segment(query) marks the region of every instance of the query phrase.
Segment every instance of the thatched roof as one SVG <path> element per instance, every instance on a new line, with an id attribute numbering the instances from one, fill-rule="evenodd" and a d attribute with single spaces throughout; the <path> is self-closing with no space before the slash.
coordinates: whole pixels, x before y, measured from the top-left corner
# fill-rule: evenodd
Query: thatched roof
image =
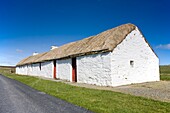
<path id="1" fill-rule="evenodd" d="M 119 26 L 103 32 L 95 36 L 93 36 L 83 39 L 79 41 L 69 43 L 52 50 L 48 52 L 29 57 L 24 59 L 17 64 L 18 66 L 21 65 L 33 63 L 46 61 L 55 59 L 59 59 L 73 57 L 89 54 L 93 54 L 101 52 L 106 52 L 111 51 L 126 38 L 127 35 L 136 28 L 136 26 L 132 24 L 126 24 Z"/>
<path id="2" fill-rule="evenodd" d="M 28 64 L 33 63 L 39 62 L 39 58 L 40 58 L 48 52 L 44 52 L 46 53 L 37 54 L 37 55 L 30 56 L 20 61 L 17 65 L 17 66 L 20 65 Z"/>

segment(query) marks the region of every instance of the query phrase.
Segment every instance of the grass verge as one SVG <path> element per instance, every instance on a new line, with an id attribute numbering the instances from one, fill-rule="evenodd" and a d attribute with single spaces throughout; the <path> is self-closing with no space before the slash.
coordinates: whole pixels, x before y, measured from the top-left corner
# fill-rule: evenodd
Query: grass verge
<path id="1" fill-rule="evenodd" d="M 160 78 L 161 80 L 170 81 L 170 74 L 161 74 Z"/>
<path id="2" fill-rule="evenodd" d="M 95 112 L 102 113 L 149 113 L 165 113 L 170 112 L 170 103 L 157 101 L 140 97 L 133 96 L 126 94 L 109 91 L 91 89 L 73 86 L 59 82 L 56 82 L 42 79 L 30 76 L 24 76 L 8 73 L 4 73 L 2 74 L 8 77 L 19 81 L 31 87 L 40 91 L 42 91 L 48 94 L 62 99 L 74 104 L 78 105 Z"/>
<path id="3" fill-rule="evenodd" d="M 170 81 L 170 66 L 160 66 L 160 71 L 161 75 L 160 73 L 160 79 L 163 80 Z"/>

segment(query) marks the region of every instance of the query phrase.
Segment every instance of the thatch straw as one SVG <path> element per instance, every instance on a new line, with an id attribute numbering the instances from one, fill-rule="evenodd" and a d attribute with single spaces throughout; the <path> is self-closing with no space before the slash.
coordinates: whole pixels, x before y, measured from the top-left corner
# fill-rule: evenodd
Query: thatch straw
<path id="1" fill-rule="evenodd" d="M 45 53 L 36 55 L 35 56 L 31 56 L 19 62 L 17 65 L 21 65 L 33 63 L 46 61 L 49 60 L 66 58 L 75 57 L 88 54 L 95 54 L 101 52 L 106 52 L 111 51 L 119 44 L 123 41 L 128 34 L 136 28 L 136 26 L 132 24 L 125 24 L 115 28 L 105 31 L 95 36 L 92 36 L 76 42 L 69 43 Z"/>
<path id="2" fill-rule="evenodd" d="M 44 53 L 39 54 L 32 56 L 30 56 L 20 61 L 17 65 L 21 65 L 34 63 L 40 61 L 38 59 L 40 58 L 48 52 L 46 52 Z"/>

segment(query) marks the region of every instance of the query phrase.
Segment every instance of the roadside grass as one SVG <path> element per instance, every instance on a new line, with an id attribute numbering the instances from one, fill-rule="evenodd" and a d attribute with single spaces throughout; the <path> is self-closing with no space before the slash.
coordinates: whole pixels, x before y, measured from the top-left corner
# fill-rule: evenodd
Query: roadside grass
<path id="1" fill-rule="evenodd" d="M 166 113 L 170 112 L 170 103 L 157 101 L 141 97 L 134 96 L 126 94 L 111 91 L 99 90 L 91 89 L 80 87 L 72 86 L 64 83 L 41 79 L 41 78 L 29 76 L 25 76 L 8 73 L 7 73 L 0 71 L 2 74 L 12 79 L 18 80 L 19 81 L 33 88 L 46 93 L 53 96 L 57 97 L 61 99 L 90 110 L 94 112 L 101 113 Z"/>
<path id="2" fill-rule="evenodd" d="M 170 81 L 170 66 L 160 66 L 160 76 L 161 74 L 160 79 L 163 80 Z"/>

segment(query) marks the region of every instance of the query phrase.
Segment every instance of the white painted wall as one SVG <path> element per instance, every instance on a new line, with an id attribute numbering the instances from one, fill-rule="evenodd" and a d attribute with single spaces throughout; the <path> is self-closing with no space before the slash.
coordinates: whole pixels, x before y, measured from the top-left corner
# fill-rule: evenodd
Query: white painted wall
<path id="1" fill-rule="evenodd" d="M 77 57 L 77 82 L 82 83 L 93 84 L 101 86 L 110 86 L 112 85 L 111 72 L 111 53 L 109 52 L 110 53 L 105 53 L 90 55 Z"/>
<path id="2" fill-rule="evenodd" d="M 53 70 L 54 68 L 53 61 L 47 61 L 49 62 L 44 62 L 40 65 L 42 66 L 41 73 L 40 75 L 44 75 L 44 77 L 53 78 Z"/>
<path id="3" fill-rule="evenodd" d="M 16 74 L 19 74 L 20 72 L 20 71 L 19 67 L 16 67 Z"/>
<path id="4" fill-rule="evenodd" d="M 16 68 L 16 74 L 20 74 L 20 70 L 21 70 L 19 66 L 17 67 Z"/>
<path id="5" fill-rule="evenodd" d="M 32 67 L 32 66 L 33 65 L 29 64 L 27 70 L 27 74 L 25 75 L 32 75 L 32 69 L 33 71 Z"/>
<path id="6" fill-rule="evenodd" d="M 16 68 L 16 73 L 19 74 L 26 75 L 27 71 L 26 69 L 26 65 L 24 66 L 20 66 Z"/>
<path id="7" fill-rule="evenodd" d="M 153 81 L 158 81 L 160 80 L 159 75 L 159 60 L 157 57 L 146 42 L 145 41 L 144 37 L 141 34 L 137 28 L 133 31 L 128 35 L 127 35 L 126 39 L 115 48 L 112 53 L 112 86 L 125 85 L 125 84 L 138 83 Z M 131 60 L 134 61 L 134 67 L 131 67 L 130 62 Z"/>
<path id="8" fill-rule="evenodd" d="M 41 69 L 40 71 L 40 66 L 39 68 L 40 64 L 39 63 L 26 65 L 20 66 L 16 68 L 16 73 L 19 74 L 26 75 L 41 76 L 49 78 L 53 78 L 53 61 L 47 61 L 49 62 L 45 62 L 41 63 Z"/>
<path id="9" fill-rule="evenodd" d="M 56 62 L 57 72 L 56 70 L 57 75 L 56 73 L 57 78 L 65 80 L 72 81 L 72 60 L 70 59 L 65 59 L 61 60 L 57 60 Z"/>

